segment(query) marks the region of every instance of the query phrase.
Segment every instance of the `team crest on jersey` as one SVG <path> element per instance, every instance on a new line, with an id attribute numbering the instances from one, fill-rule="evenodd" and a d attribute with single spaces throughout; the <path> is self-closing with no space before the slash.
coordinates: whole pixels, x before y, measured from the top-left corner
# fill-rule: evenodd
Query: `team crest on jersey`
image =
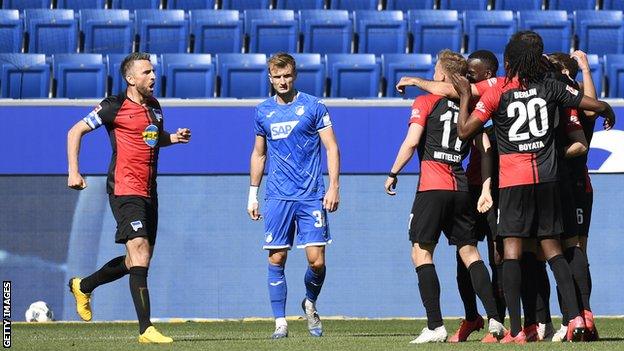
<path id="1" fill-rule="evenodd" d="M 296 108 L 295 114 L 298 116 L 302 116 L 305 112 L 304 106 L 300 106 Z"/>
<path id="2" fill-rule="evenodd" d="M 265 232 L 265 242 L 268 243 L 272 242 L 273 240 L 273 236 L 271 232 L 267 232 L 266 234 Z"/>
<path id="3" fill-rule="evenodd" d="M 142 136 L 145 143 L 152 148 L 153 148 L 157 145 L 159 132 L 158 127 L 155 125 L 151 124 L 146 127 L 146 129 L 142 132 Z"/>
<path id="4" fill-rule="evenodd" d="M 158 122 L 162 121 L 163 117 L 162 115 L 162 111 L 159 109 L 153 109 L 153 112 L 155 117 Z"/>
<path id="5" fill-rule="evenodd" d="M 292 131 L 299 122 L 300 121 L 289 121 L 287 122 L 274 123 L 270 124 L 271 136 L 273 140 L 282 139 L 286 138 L 290 135 Z"/>

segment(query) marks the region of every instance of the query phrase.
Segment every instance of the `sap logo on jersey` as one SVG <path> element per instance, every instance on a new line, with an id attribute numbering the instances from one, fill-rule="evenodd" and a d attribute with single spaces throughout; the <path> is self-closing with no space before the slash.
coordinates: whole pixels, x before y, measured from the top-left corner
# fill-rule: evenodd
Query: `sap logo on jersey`
<path id="1" fill-rule="evenodd" d="M 286 138 L 290 135 L 292 131 L 299 122 L 300 121 L 290 121 L 286 122 L 274 123 L 270 124 L 271 136 L 273 140 Z"/>
<path id="2" fill-rule="evenodd" d="M 159 131 L 157 126 L 151 124 L 146 127 L 146 129 L 142 132 L 142 136 L 145 143 L 149 146 L 153 148 L 157 145 L 158 141 L 158 139 Z"/>

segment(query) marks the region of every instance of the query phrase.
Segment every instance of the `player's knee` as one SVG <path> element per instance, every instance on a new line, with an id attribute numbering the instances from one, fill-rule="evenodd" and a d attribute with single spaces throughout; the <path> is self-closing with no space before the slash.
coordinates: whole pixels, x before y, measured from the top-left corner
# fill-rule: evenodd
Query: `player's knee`
<path id="1" fill-rule="evenodd" d="M 317 258 L 316 260 L 309 262 L 309 267 L 314 271 L 318 272 L 323 270 L 325 266 L 324 258 Z"/>
<path id="2" fill-rule="evenodd" d="M 286 262 L 287 254 L 285 251 L 274 251 L 276 252 L 271 252 L 268 259 L 270 264 L 272 265 L 279 266 L 284 266 Z"/>

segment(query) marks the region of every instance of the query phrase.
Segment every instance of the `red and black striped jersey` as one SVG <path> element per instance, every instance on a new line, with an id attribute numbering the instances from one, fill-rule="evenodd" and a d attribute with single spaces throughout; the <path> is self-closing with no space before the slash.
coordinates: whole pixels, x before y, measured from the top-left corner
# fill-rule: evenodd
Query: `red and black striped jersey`
<path id="1" fill-rule="evenodd" d="M 457 102 L 438 95 L 424 95 L 416 98 L 413 103 L 411 116 L 409 123 L 416 123 L 425 128 L 418 146 L 418 151 L 420 162 L 420 174 L 417 192 L 435 190 L 468 191 L 468 186 L 465 172 L 462 166 L 462 160 L 467 156 L 469 149 L 469 142 L 463 142 L 458 138 L 457 127 L 457 122 L 459 114 L 459 107 Z"/>
<path id="2" fill-rule="evenodd" d="M 157 165 L 159 149 L 159 135 L 163 128 L 163 116 L 161 108 L 156 98 L 148 98 L 143 105 L 137 103 L 129 99 L 123 92 L 122 94 L 106 98 L 88 115 L 83 119 L 93 130 L 103 125 L 106 126 L 112 146 L 112 156 L 108 172 L 107 185 L 107 192 L 116 195 L 135 195 L 149 197 L 156 195 L 156 185 Z"/>
<path id="3" fill-rule="evenodd" d="M 492 117 L 494 123 L 499 154 L 499 188 L 514 186 L 549 182 L 557 180 L 557 158 L 554 141 L 554 126 L 558 107 L 577 107 L 582 99 L 582 94 L 571 86 L 553 79 L 547 78 L 538 83 L 532 83 L 526 88 L 522 88 L 516 77 L 508 82 L 501 78 L 487 81 L 492 86 L 484 92 L 473 113 L 484 123 Z"/>

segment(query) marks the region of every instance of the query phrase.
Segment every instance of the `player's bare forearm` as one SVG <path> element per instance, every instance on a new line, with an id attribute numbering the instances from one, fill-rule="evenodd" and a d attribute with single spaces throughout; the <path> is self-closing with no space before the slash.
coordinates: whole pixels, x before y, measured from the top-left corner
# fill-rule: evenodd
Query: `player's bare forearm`
<path id="1" fill-rule="evenodd" d="M 170 133 L 164 130 L 160 132 L 159 139 L 159 147 L 165 147 L 180 143 L 186 143 L 190 142 L 191 134 L 190 129 L 186 128 L 180 128 L 174 133 Z"/>
<path id="2" fill-rule="evenodd" d="M 616 119 L 615 114 L 612 108 L 608 103 L 585 96 L 584 95 L 578 107 L 583 110 L 588 110 L 593 111 L 604 118 L 603 127 L 607 130 L 611 129 L 615 124 Z"/>
<path id="3" fill-rule="evenodd" d="M 488 191 L 490 190 L 490 186 L 493 164 L 492 154 L 492 150 L 490 142 L 488 137 L 486 133 L 480 133 L 475 139 L 475 143 L 477 148 L 480 153 L 481 157 L 481 162 L 480 166 L 481 170 L 481 176 L 483 183 L 484 189 L 486 185 L 485 182 L 488 181 Z"/>
<path id="4" fill-rule="evenodd" d="M 68 132 L 67 139 L 68 176 L 68 186 L 75 189 L 82 189 L 86 187 L 86 183 L 79 172 L 79 152 L 83 135 L 84 135 L 92 130 L 85 122 L 81 120 L 74 125 Z"/>
<path id="5" fill-rule="evenodd" d="M 457 98 L 458 94 L 450 83 L 429 80 L 417 77 L 402 77 L 395 87 L 399 92 L 404 93 L 405 87 L 410 86 L 414 86 L 420 89 L 435 95 L 445 96 L 451 98 Z"/>
<path id="6" fill-rule="evenodd" d="M 564 157 L 569 158 L 578 157 L 584 155 L 588 152 L 588 144 L 583 131 L 581 130 L 576 130 L 567 134 L 570 140 L 570 144 L 564 147 Z"/>
<path id="7" fill-rule="evenodd" d="M 266 159 L 266 141 L 264 137 L 260 136 L 256 136 L 253 150 L 251 154 L 250 165 L 250 185 L 255 186 L 260 186 L 264 171 Z"/>
<path id="8" fill-rule="evenodd" d="M 327 162 L 329 178 L 329 188 L 339 189 L 339 181 L 340 159 L 340 153 L 338 148 L 336 144 L 336 146 L 330 149 L 326 149 L 327 157 Z"/>
<path id="9" fill-rule="evenodd" d="M 339 149 L 334 132 L 331 126 L 319 131 L 319 136 L 327 154 L 327 162 L 329 177 L 329 186 L 324 198 L 323 203 L 324 208 L 330 212 L 337 210 L 340 201 L 339 190 L 340 155 Z"/>

